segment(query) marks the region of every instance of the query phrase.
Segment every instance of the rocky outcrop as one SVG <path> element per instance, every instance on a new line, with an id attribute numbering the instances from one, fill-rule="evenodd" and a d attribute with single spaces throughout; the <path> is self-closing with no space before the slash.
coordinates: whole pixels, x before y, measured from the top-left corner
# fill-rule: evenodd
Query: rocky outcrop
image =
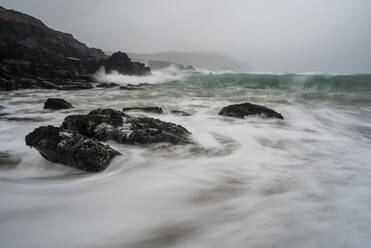
<path id="1" fill-rule="evenodd" d="M 83 80 L 65 80 L 56 78 L 54 79 L 48 80 L 40 78 L 16 78 L 18 77 L 12 78 L 8 79 L 0 78 L 0 91 L 8 91 L 24 89 L 37 89 L 41 88 L 46 89 L 69 90 L 79 90 L 92 89 L 93 87 L 91 84 Z"/>
<path id="2" fill-rule="evenodd" d="M 88 47 L 84 44 L 77 40 L 70 34 L 65 33 L 54 30 L 48 27 L 39 20 L 26 14 L 0 7 L 0 91 L 11 90 L 40 88 L 65 90 L 74 89 L 91 89 L 92 74 L 101 67 L 105 67 L 108 72 L 114 70 L 124 74 L 135 75 L 142 75 L 150 73 L 150 69 L 141 63 L 132 62 L 126 53 L 117 52 L 110 57 L 104 54 L 102 50 Z"/>
<path id="3" fill-rule="evenodd" d="M 164 113 L 163 112 L 162 108 L 158 107 L 126 107 L 128 108 L 123 108 L 122 111 L 124 112 L 132 110 L 138 110 L 146 112 L 150 112 L 160 114 Z"/>
<path id="4" fill-rule="evenodd" d="M 190 132 L 183 127 L 169 122 L 164 122 L 157 119 L 145 117 L 141 118 L 132 117 L 120 111 L 107 108 L 94 110 L 85 115 L 71 115 L 66 117 L 60 127 L 44 126 L 37 128 L 26 136 L 26 145 L 36 148 L 43 157 L 49 161 L 68 165 L 82 170 L 96 172 L 101 171 L 108 167 L 111 160 L 120 153 L 106 145 L 98 141 L 104 141 L 113 140 L 119 143 L 135 145 L 136 144 L 147 144 L 165 142 L 173 144 L 183 144 L 192 143 L 190 139 Z"/>
<path id="5" fill-rule="evenodd" d="M 131 75 L 145 75 L 150 73 L 150 68 L 145 66 L 144 63 L 134 62 L 129 58 L 127 54 L 119 51 L 120 52 L 113 53 L 110 57 L 101 59 L 98 61 L 91 61 L 87 64 L 88 72 L 96 72 L 100 67 L 104 67 L 106 72 L 110 73 L 114 71 L 118 72 L 122 74 Z"/>
<path id="6" fill-rule="evenodd" d="M 187 116 L 191 116 L 191 114 L 187 112 L 179 110 L 171 110 L 171 113 L 177 115 Z"/>
<path id="7" fill-rule="evenodd" d="M 190 132 L 183 127 L 169 122 L 164 122 L 157 119 L 145 117 L 138 118 L 129 116 L 119 111 L 108 109 L 98 109 L 100 110 L 95 110 L 86 115 L 71 115 L 66 117 L 61 127 L 65 129 L 74 131 L 92 138 L 95 138 L 102 141 L 113 140 L 125 144 L 145 144 L 167 142 L 174 144 L 192 143 L 189 139 Z"/>
<path id="8" fill-rule="evenodd" d="M 185 67 L 185 70 L 196 71 L 196 69 L 191 65 L 189 65 Z"/>
<path id="9" fill-rule="evenodd" d="M 66 62 L 69 58 L 73 58 L 81 60 L 98 59 L 106 56 L 102 50 L 88 47 L 74 38 L 71 34 L 65 33 L 51 29 L 39 20 L 31 16 L 12 10 L 10 10 L 0 7 L 0 57 L 3 59 L 23 60 L 42 64 L 51 62 L 56 63 Z"/>
<path id="10" fill-rule="evenodd" d="M 48 98 L 46 102 L 44 104 L 44 109 L 51 109 L 55 110 L 64 109 L 69 109 L 74 107 L 70 104 L 70 103 L 63 99 L 55 98 Z"/>
<path id="11" fill-rule="evenodd" d="M 272 118 L 284 119 L 282 115 L 279 113 L 271 109 L 261 105 L 259 105 L 248 103 L 241 103 L 243 104 L 238 104 L 230 105 L 225 107 L 220 110 L 219 115 L 234 117 L 239 118 L 243 118 L 246 116 L 254 115 L 258 115 L 263 117 Z"/>
<path id="12" fill-rule="evenodd" d="M 37 128 L 26 136 L 26 143 L 28 146 L 36 148 L 43 157 L 52 162 L 68 165 L 85 171 L 98 172 L 107 168 L 111 160 L 120 153 L 106 145 L 104 145 L 95 140 L 74 132 L 60 128 L 51 126 L 44 126 Z"/>

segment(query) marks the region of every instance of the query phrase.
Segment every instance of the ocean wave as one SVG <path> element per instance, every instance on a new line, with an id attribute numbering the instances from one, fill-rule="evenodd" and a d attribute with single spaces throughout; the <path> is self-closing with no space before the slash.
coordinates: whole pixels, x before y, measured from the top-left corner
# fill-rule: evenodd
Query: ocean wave
<path id="1" fill-rule="evenodd" d="M 237 86 L 250 88 L 263 89 L 272 88 L 276 89 L 303 90 L 307 90 L 327 92 L 358 92 L 371 91 L 371 74 L 346 74 L 342 75 L 332 74 L 260 74 L 256 73 L 252 74 L 248 73 L 228 73 L 218 74 L 209 72 L 211 73 L 195 73 L 185 78 L 182 82 L 186 84 L 197 85 L 204 87 L 220 87 Z"/>

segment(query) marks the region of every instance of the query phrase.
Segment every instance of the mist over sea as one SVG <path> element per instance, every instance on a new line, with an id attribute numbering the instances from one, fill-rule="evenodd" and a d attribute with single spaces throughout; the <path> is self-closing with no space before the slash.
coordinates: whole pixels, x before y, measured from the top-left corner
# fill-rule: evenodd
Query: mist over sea
<path id="1" fill-rule="evenodd" d="M 177 247 L 181 248 L 228 247 L 240 248 L 245 247 L 329 247 L 333 248 L 370 247 L 371 227 L 371 74 L 281 74 L 179 71 L 173 68 L 167 68 L 143 77 L 125 76 L 115 73 L 107 75 L 103 70 L 96 74 L 96 80 L 113 82 L 124 85 L 149 82 L 152 86 L 145 90 L 127 91 L 114 88 L 69 91 L 40 89 L 0 92 L 0 103 L 13 120 L 0 119 L 0 151 L 7 151 L 17 161 L 8 161 L 0 167 L 0 247 L 8 248 L 13 247 Z M 96 174 L 84 173 L 76 169 L 47 161 L 34 150 L 25 146 L 24 137 L 36 127 L 44 125 L 59 126 L 68 114 L 85 114 L 96 108 L 120 109 L 131 106 L 158 106 L 163 108 L 164 114 L 133 112 L 135 116 L 150 116 L 182 125 L 192 132 L 192 138 L 197 145 L 168 146 L 163 144 L 140 146 L 123 145 L 111 141 L 107 143 L 121 153 L 105 171 Z M 255 117 L 236 119 L 217 115 L 221 107 L 242 102 L 249 102 L 273 108 L 284 116 L 284 120 Z M 75 108 L 56 112 L 43 110 L 43 104 L 48 96 L 67 99 Z M 179 116 L 169 113 L 173 109 L 187 111 L 193 116 Z"/>

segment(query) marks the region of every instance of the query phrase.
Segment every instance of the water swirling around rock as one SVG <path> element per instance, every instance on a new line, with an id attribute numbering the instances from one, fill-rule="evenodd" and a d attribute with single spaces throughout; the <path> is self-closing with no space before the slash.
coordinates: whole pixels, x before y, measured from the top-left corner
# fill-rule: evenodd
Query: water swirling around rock
<path id="1" fill-rule="evenodd" d="M 121 85 L 149 82 L 153 86 L 137 91 L 124 91 L 117 88 L 97 88 L 79 91 L 27 90 L 0 93 L 1 113 L 7 113 L 7 117 L 37 119 L 33 121 L 0 119 L 0 152 L 6 155 L 7 166 L 0 166 L 1 225 L 0 241 L 10 247 L 89 247 L 209 247 L 217 245 L 224 247 L 301 247 L 302 243 L 309 247 L 323 246 L 332 247 L 365 247 L 369 244 L 370 214 L 370 199 L 371 101 L 371 75 L 295 75 L 249 74 L 155 71 L 152 76 L 131 77 L 115 74 L 98 76 Z M 130 115 L 147 116 L 182 125 L 192 133 L 192 138 L 197 145 L 191 144 L 171 146 L 160 144 L 138 146 L 119 144 L 111 140 L 106 143 L 124 155 L 115 157 L 107 169 L 97 174 L 87 174 L 73 168 L 48 162 L 24 144 L 24 136 L 38 126 L 49 125 L 59 126 L 67 115 L 84 114 L 98 108 L 121 109 L 126 106 L 146 107 L 159 106 L 164 110 L 162 114 L 131 110 Z M 239 119 L 217 115 L 224 106 L 247 102 L 269 107 L 282 114 L 285 119 L 266 119 L 254 116 Z M 46 98 L 63 98 L 75 108 L 55 111 L 42 109 Z M 172 109 L 187 111 L 191 116 L 171 114 Z M 34 226 L 48 230 L 48 235 L 37 230 Z M 20 238 L 14 240 L 14 233 Z"/>

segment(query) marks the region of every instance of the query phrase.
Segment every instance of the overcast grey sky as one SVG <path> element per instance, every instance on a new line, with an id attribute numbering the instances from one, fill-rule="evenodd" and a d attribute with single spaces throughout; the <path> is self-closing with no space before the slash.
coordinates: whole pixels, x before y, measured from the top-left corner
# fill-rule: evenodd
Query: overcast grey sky
<path id="1" fill-rule="evenodd" d="M 136 52 L 153 52 L 174 50 L 179 51 L 218 51 L 250 63 L 256 71 L 291 72 L 371 72 L 371 0 L 365 0 L 1 0 L 0 2 L 4 7 L 19 10 L 39 18 L 50 27 L 73 34 L 78 39 L 89 45 L 112 51 L 117 50 Z"/>

